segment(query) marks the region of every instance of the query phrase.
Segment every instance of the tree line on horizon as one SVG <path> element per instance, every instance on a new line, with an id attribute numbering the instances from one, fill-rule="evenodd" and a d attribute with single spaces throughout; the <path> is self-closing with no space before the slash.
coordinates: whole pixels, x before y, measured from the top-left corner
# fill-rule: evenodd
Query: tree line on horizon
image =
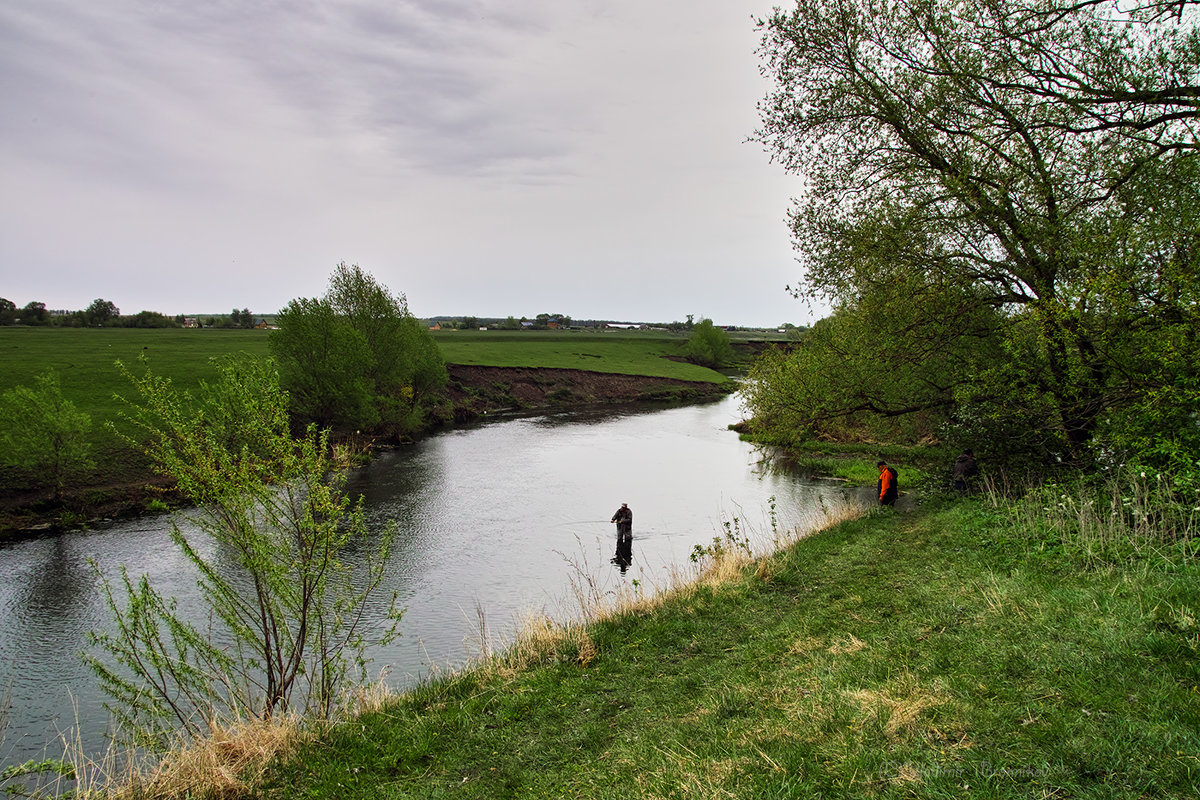
<path id="1" fill-rule="evenodd" d="M 190 320 L 193 327 L 252 328 L 260 320 L 248 308 L 240 309 L 234 308 L 229 315 L 202 315 L 198 317 L 190 317 L 186 315 L 168 315 L 154 311 L 144 310 L 132 315 L 122 315 L 114 302 L 103 298 L 97 298 L 84 310 L 49 310 L 42 301 L 32 301 L 19 308 L 9 299 L 0 297 L 0 326 L 75 327 L 178 328 L 188 326 Z"/>

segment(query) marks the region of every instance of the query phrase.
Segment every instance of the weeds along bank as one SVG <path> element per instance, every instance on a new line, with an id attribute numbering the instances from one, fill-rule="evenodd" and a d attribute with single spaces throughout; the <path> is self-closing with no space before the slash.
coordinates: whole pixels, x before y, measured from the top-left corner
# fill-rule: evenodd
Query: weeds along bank
<path id="1" fill-rule="evenodd" d="M 1169 531 L 1116 532 L 1099 542 L 1089 520 L 1029 496 L 1018 503 L 985 496 L 929 503 L 908 514 L 877 510 L 765 553 L 736 525 L 697 552 L 696 574 L 661 593 L 633 586 L 626 596 L 602 595 L 582 575 L 576 591 L 582 614 L 579 622 L 535 621 L 510 648 L 461 673 L 445 676 L 326 731 L 308 735 L 267 768 L 244 766 L 231 786 L 232 770 L 213 765 L 210 797 L 233 788 L 254 797 L 806 797 L 1193 797 L 1200 789 L 1200 586 L 1195 521 Z M 183 796 L 181 784 L 143 785 L 129 796 Z"/>

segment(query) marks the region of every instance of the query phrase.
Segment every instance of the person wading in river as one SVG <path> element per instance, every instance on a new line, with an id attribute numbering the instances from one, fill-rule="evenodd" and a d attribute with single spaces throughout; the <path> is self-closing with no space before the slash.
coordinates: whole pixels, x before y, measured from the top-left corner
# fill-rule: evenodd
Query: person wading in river
<path id="1" fill-rule="evenodd" d="M 612 561 L 620 566 L 623 572 L 632 562 L 632 511 L 625 502 L 621 506 L 609 521 L 617 524 L 617 544 L 616 553 Z"/>

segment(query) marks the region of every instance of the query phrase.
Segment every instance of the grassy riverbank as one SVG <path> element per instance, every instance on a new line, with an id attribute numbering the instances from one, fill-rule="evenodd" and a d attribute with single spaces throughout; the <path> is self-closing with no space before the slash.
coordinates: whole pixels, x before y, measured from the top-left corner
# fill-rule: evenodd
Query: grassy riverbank
<path id="1" fill-rule="evenodd" d="M 627 606 L 580 628 L 543 630 L 477 670 L 438 680 L 305 746 L 287 763 L 275 766 L 254 796 L 266 798 L 731 797 L 1194 797 L 1200 789 L 1200 576 L 1193 540 L 1167 541 L 1105 560 L 1069 531 L 1012 523 L 1012 513 L 975 498 L 903 514 L 883 512 L 837 526 L 715 580 L 699 581 L 658 602 Z"/>
<path id="2" fill-rule="evenodd" d="M 210 359 L 238 352 L 267 355 L 270 331 L 210 329 L 101 329 L 0 327 L 0 347 L 5 369 L 0 372 L 0 390 L 28 384 L 49 368 L 59 373 L 64 396 L 99 424 L 117 418 L 121 405 L 114 395 L 130 393 L 128 382 L 114 366 L 117 359 L 136 369 L 139 357 L 146 355 L 155 371 L 187 389 L 217 377 Z M 686 339 L 664 333 L 639 332 L 579 333 L 549 331 L 493 332 L 439 332 L 434 337 L 447 363 L 491 366 L 582 369 L 594 372 L 657 377 L 719 383 L 725 377 L 711 370 L 674 359 L 682 356 Z"/>

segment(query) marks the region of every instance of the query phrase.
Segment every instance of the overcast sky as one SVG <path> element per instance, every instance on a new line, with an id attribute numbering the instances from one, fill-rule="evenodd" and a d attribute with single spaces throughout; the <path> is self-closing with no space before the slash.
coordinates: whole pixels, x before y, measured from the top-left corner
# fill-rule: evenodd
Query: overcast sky
<path id="1" fill-rule="evenodd" d="M 798 274 L 784 219 L 798 184 L 748 139 L 758 124 L 756 103 L 768 87 L 758 70 L 754 16 L 769 12 L 773 0 L 153 0 L 2 0 L 0 15 L 0 294 L 21 306 L 35 299 L 52 308 L 80 309 L 103 297 L 128 314 L 147 309 L 169 314 L 280 310 L 291 298 L 321 296 L 338 261 L 357 264 L 407 300 L 415 315 L 532 316 L 542 312 L 632 321 L 663 321 L 708 316 L 721 324 L 766 325 L 809 322 L 814 313 L 783 290 Z"/>

